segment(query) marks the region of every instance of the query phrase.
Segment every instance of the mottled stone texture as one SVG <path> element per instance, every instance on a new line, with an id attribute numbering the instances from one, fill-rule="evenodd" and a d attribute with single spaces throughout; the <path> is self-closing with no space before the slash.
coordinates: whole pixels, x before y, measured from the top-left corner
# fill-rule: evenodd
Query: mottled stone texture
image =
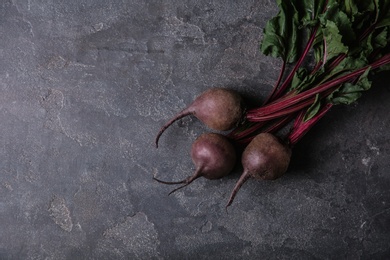
<path id="1" fill-rule="evenodd" d="M 374 86 L 356 105 L 335 107 L 295 148 L 289 173 L 278 181 L 263 182 L 251 180 L 244 185 L 227 215 L 224 205 L 240 173 L 239 167 L 229 178 L 210 182 L 202 179 L 168 197 L 169 187 L 152 181 L 153 174 L 168 180 L 182 179 L 194 171 L 188 152 L 192 141 L 207 129 L 192 117 L 181 120 L 166 131 L 160 141 L 160 148 L 156 150 L 153 143 L 158 129 L 167 119 L 190 103 L 195 96 L 212 86 L 229 86 L 253 101 L 263 100 L 277 77 L 280 61 L 261 55 L 258 50 L 265 22 L 277 12 L 275 1 L 263 0 L 222 1 L 196 0 L 67 0 L 1 0 L 0 8 L 0 259 L 341 259 L 383 259 L 390 255 L 390 124 L 389 120 L 390 98 L 389 75 L 381 74 L 374 81 Z"/>

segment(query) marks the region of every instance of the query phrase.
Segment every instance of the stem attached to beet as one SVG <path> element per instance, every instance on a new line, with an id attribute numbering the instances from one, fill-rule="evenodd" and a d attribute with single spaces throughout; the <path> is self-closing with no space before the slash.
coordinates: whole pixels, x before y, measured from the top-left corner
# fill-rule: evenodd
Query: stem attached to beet
<path id="1" fill-rule="evenodd" d="M 386 64 L 390 63 L 390 54 L 387 54 L 371 64 L 362 68 L 349 73 L 329 81 L 311 89 L 302 92 L 290 98 L 283 100 L 279 102 L 275 102 L 269 105 L 256 109 L 248 111 L 247 117 L 251 122 L 251 120 L 256 121 L 268 120 L 270 118 L 275 118 L 275 115 L 284 115 L 287 113 L 284 112 L 288 107 L 294 107 L 289 109 L 294 112 L 298 110 L 293 108 L 296 106 L 303 106 L 302 102 L 307 101 L 307 99 L 315 97 L 316 95 L 326 91 L 332 88 L 361 75 L 368 69 L 375 69 Z"/>
<path id="2" fill-rule="evenodd" d="M 285 71 L 286 65 L 287 62 L 284 59 L 280 73 L 278 79 L 272 90 L 272 91 L 268 97 L 264 102 L 263 105 L 265 105 L 270 102 L 273 98 L 280 84 L 283 77 Z"/>
<path id="3" fill-rule="evenodd" d="M 304 121 L 304 116 L 306 112 L 306 110 L 301 111 L 300 115 L 296 120 L 293 128 L 291 132 L 288 137 L 288 143 L 292 146 L 294 146 L 311 128 L 328 112 L 333 105 L 329 103 L 324 106 L 314 117 L 307 121 Z"/>
<path id="4" fill-rule="evenodd" d="M 288 87 L 292 80 L 296 72 L 299 68 L 310 50 L 312 46 L 316 36 L 318 28 L 318 24 L 312 31 L 311 35 L 307 44 L 302 54 L 299 59 L 290 73 L 287 77 L 285 81 L 281 86 L 269 99 L 269 100 L 273 100 L 279 98 L 285 91 Z"/>

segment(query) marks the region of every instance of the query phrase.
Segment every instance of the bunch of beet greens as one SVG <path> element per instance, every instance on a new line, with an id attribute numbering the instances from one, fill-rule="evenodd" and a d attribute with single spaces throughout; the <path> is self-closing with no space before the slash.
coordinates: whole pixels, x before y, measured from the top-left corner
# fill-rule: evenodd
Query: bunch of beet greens
<path id="1" fill-rule="evenodd" d="M 250 178 L 263 179 L 276 179 L 286 172 L 290 161 L 291 149 L 330 109 L 333 105 L 350 104 L 357 100 L 363 92 L 371 87 L 370 75 L 377 71 L 390 69 L 390 0 L 277 0 L 280 12 L 266 24 L 260 49 L 262 53 L 283 60 L 279 78 L 269 96 L 261 106 L 246 111 L 240 96 L 233 91 L 221 88 L 215 88 L 201 94 L 189 107 L 185 109 L 163 127 L 156 138 L 156 146 L 163 131 L 175 121 L 190 114 L 196 117 L 212 129 L 222 131 L 234 129 L 227 135 L 212 133 L 204 134 L 195 141 L 192 147 L 191 156 L 196 167 L 195 174 L 180 182 L 167 182 L 155 179 L 160 182 L 168 184 L 182 184 L 178 189 L 187 185 L 200 176 L 210 179 L 220 178 L 232 172 L 236 158 L 236 151 L 233 144 L 244 148 L 240 159 L 244 170 L 231 195 L 227 205 L 229 206 L 243 183 Z M 287 135 L 276 137 L 278 131 L 291 124 L 291 128 Z"/>

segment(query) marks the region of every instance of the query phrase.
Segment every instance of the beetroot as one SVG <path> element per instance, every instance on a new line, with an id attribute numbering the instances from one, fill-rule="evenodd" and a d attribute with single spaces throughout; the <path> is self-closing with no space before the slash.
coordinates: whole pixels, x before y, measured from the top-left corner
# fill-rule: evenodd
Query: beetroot
<path id="1" fill-rule="evenodd" d="M 263 180 L 273 180 L 282 176 L 286 172 L 290 162 L 291 150 L 287 145 L 281 143 L 277 137 L 269 133 L 261 133 L 256 136 L 248 145 L 245 149 L 242 155 L 242 163 L 244 170 L 239 180 L 235 186 L 226 206 L 227 207 L 231 205 L 238 191 L 241 187 L 249 178 L 253 178 Z"/>
<path id="2" fill-rule="evenodd" d="M 163 132 L 172 124 L 176 121 L 188 115 L 193 115 L 210 128 L 214 130 L 223 131 L 229 130 L 238 125 L 244 113 L 243 102 L 240 95 L 232 90 L 221 88 L 213 88 L 204 92 L 200 95 L 186 108 L 180 112 L 163 126 L 157 135 L 155 142 L 157 148 L 159 139 Z"/>
<path id="3" fill-rule="evenodd" d="M 232 170 L 236 161 L 236 155 L 234 147 L 226 137 L 220 134 L 214 133 L 206 133 L 197 138 L 192 145 L 191 153 L 191 157 L 196 168 L 194 174 L 181 181 L 175 182 L 170 182 L 164 181 L 154 178 L 158 182 L 166 184 L 184 184 L 169 193 L 170 194 L 188 185 L 197 178 L 202 177 L 212 180 L 221 178 L 229 174 Z"/>

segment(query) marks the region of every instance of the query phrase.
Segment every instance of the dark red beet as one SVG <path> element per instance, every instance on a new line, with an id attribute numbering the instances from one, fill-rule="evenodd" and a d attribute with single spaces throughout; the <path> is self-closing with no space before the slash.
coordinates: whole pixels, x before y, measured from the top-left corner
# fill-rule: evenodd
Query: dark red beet
<path id="1" fill-rule="evenodd" d="M 168 184 L 184 184 L 168 194 L 170 194 L 190 184 L 191 182 L 200 177 L 204 177 L 211 180 L 221 178 L 229 174 L 232 170 L 236 161 L 236 155 L 234 147 L 226 137 L 220 134 L 212 133 L 206 133 L 197 138 L 192 145 L 191 153 L 191 157 L 196 168 L 195 173 L 192 175 L 181 181 L 175 182 L 168 182 L 153 178 L 161 183 Z"/>
<path id="2" fill-rule="evenodd" d="M 244 111 L 242 99 L 240 95 L 234 91 L 222 88 L 213 88 L 204 92 L 195 99 L 192 103 L 164 125 L 157 135 L 155 142 L 157 148 L 159 139 L 163 132 L 172 124 L 176 121 L 188 115 L 193 115 L 196 117 L 207 126 L 212 129 L 220 131 L 224 131 L 229 130 L 238 125 L 243 115 Z"/>
<path id="3" fill-rule="evenodd" d="M 244 170 L 239 180 L 235 186 L 227 204 L 226 207 L 231 205 L 238 191 L 241 187 L 249 178 L 253 178 L 263 180 L 273 180 L 279 178 L 286 172 L 290 162 L 291 150 L 287 145 L 281 143 L 278 138 L 271 134 L 267 133 L 261 133 L 252 140 L 245 149 L 242 155 L 242 163 Z"/>

